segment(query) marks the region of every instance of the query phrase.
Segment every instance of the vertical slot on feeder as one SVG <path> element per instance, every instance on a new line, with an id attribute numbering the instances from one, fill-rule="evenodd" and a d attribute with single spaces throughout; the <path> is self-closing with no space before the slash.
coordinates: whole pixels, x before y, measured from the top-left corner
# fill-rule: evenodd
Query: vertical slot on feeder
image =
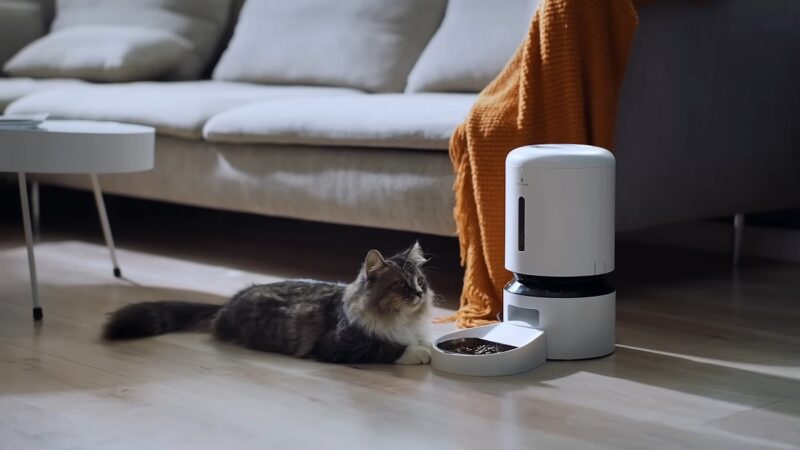
<path id="1" fill-rule="evenodd" d="M 518 251 L 525 251 L 525 201 L 524 197 L 519 197 L 518 202 Z"/>

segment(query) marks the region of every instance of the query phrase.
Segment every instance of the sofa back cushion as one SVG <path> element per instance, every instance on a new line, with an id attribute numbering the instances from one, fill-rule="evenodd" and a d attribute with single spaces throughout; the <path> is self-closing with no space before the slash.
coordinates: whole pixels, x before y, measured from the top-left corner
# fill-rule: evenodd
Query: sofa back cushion
<path id="1" fill-rule="evenodd" d="M 201 76 L 216 54 L 232 8 L 232 0 L 57 0 L 56 16 L 52 26 L 53 31 L 71 27 L 93 25 L 115 25 L 148 27 L 169 31 L 186 39 L 194 47 L 167 77 L 171 79 L 195 79 Z"/>
<path id="2" fill-rule="evenodd" d="M 352 0 L 342 1 L 320 0 L 246 0 L 232 39 L 213 73 L 213 79 L 278 84 L 298 84 L 343 86 L 378 92 L 401 91 L 404 87 L 407 76 L 419 55 L 437 28 L 444 13 L 446 0 Z"/>
<path id="3" fill-rule="evenodd" d="M 14 77 L 47 78 L 73 78 L 99 82 L 127 82 L 160 79 L 182 61 L 193 48 L 187 40 L 169 31 L 151 28 L 124 26 L 81 26 L 55 31 L 31 43 L 9 60 L 3 69 Z"/>
<path id="4" fill-rule="evenodd" d="M 408 92 L 436 91 L 447 92 L 478 92 L 497 76 L 522 42 L 529 28 L 540 0 L 450 0 L 441 26 L 423 52 L 410 74 L 406 88 Z"/>
<path id="5" fill-rule="evenodd" d="M 26 45 L 41 36 L 45 31 L 45 18 L 39 0 L 0 0 L 0 66 Z"/>

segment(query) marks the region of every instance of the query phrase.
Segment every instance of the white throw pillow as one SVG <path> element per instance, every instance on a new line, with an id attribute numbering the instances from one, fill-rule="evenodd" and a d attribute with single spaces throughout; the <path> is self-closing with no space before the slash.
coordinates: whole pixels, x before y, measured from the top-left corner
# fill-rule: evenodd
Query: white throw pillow
<path id="1" fill-rule="evenodd" d="M 378 92 L 402 91 L 408 74 L 419 55 L 438 26 L 444 13 L 445 0 L 247 0 L 243 8 L 232 40 L 214 71 L 213 79 L 280 84 L 298 84 L 343 86 Z"/>
<path id="2" fill-rule="evenodd" d="M 408 77 L 406 92 L 479 92 L 496 77 L 524 39 L 540 0 L 450 0 L 441 26 L 425 49 Z"/>
<path id="3" fill-rule="evenodd" d="M 29 44 L 7 62 L 4 68 L 11 76 L 38 78 L 75 78 L 103 82 L 123 82 L 159 79 L 175 68 L 194 48 L 187 40 L 168 31 L 137 27 L 114 27 L 88 26 L 70 28 L 54 32 Z"/>
<path id="4" fill-rule="evenodd" d="M 228 21 L 232 8 L 232 0 L 58 0 L 55 19 L 52 26 L 53 31 L 79 26 L 134 26 L 159 29 L 171 32 L 191 42 L 193 48 L 168 76 L 169 79 L 196 79 L 202 76 L 211 64 L 220 47 L 220 42 L 228 25 Z"/>

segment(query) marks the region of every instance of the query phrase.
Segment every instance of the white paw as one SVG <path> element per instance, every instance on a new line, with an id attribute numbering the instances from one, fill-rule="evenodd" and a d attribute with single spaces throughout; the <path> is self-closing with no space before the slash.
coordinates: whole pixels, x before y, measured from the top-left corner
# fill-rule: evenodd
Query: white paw
<path id="1" fill-rule="evenodd" d="M 418 345 L 412 345 L 407 347 L 402 356 L 395 361 L 395 364 L 414 365 L 424 365 L 430 363 L 431 357 L 430 348 Z"/>

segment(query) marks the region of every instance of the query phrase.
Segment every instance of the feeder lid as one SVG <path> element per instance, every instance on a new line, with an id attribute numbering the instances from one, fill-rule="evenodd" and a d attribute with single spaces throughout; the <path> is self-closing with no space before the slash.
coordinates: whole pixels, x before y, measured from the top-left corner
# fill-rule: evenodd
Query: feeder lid
<path id="1" fill-rule="evenodd" d="M 506 165 L 514 167 L 535 167 L 569 169 L 596 168 L 614 166 L 615 160 L 612 154 L 605 149 L 596 146 L 573 144 L 545 144 L 520 147 L 510 152 L 506 159 Z"/>

